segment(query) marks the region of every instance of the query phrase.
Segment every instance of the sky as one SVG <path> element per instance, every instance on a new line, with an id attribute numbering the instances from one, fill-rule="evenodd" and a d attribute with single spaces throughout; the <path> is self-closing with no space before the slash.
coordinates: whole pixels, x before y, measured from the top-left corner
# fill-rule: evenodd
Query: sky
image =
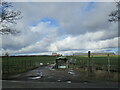
<path id="1" fill-rule="evenodd" d="M 1 49 L 2 53 L 6 53 L 7 52 L 11 55 L 34 55 L 47 54 L 51 55 L 53 51 L 62 54 L 69 54 L 81 52 L 84 53 L 89 51 L 87 50 L 91 50 L 93 52 L 113 52 L 117 53 L 118 49 L 118 23 L 116 22 L 108 22 L 109 17 L 108 15 L 113 11 L 117 9 L 115 3 L 111 2 L 14 2 L 13 5 L 14 5 L 13 9 L 21 11 L 21 13 L 22 19 L 16 21 L 17 23 L 16 25 L 12 25 L 11 27 L 16 29 L 16 30 L 20 31 L 20 33 L 16 35 L 4 35 L 2 36 Z"/>

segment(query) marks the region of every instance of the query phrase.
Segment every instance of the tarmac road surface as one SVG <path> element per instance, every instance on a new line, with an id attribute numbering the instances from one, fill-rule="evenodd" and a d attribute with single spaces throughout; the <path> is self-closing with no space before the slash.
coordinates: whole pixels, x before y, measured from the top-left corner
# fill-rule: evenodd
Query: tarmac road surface
<path id="1" fill-rule="evenodd" d="M 60 82 L 42 82 L 28 81 L 19 81 L 7 80 L 3 80 L 2 83 L 2 88 L 118 88 L 118 83 L 113 82 L 111 83 L 109 82 L 105 83 L 101 82 L 103 83 L 86 83 L 88 82 L 81 83 L 74 83 Z"/>
<path id="2" fill-rule="evenodd" d="M 8 80 L 2 80 L 2 87 L 5 88 L 118 88 L 118 82 L 107 82 L 101 81 L 103 82 L 97 81 L 98 82 L 92 81 L 86 81 L 82 80 L 82 78 L 84 74 L 78 71 L 70 69 L 60 70 L 55 70 L 50 67 L 52 66 L 45 66 L 37 68 L 33 70 L 31 70 L 29 71 L 13 77 Z"/>

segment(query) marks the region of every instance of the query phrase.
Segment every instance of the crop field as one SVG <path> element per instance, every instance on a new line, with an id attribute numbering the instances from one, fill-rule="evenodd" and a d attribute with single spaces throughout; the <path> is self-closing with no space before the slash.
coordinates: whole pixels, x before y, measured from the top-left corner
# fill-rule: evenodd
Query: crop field
<path id="1" fill-rule="evenodd" d="M 47 63 L 54 63 L 55 59 L 55 57 L 50 56 L 52 57 L 46 56 L 29 56 L 21 57 L 17 56 L 19 57 L 3 57 L 2 60 L 2 66 L 3 78 L 5 75 L 5 77 L 16 74 L 28 71 L 29 70 L 36 68 L 40 66 L 40 63 L 43 63 L 43 65 L 47 65 Z"/>
<path id="2" fill-rule="evenodd" d="M 92 59 L 92 60 L 94 64 L 103 65 L 107 65 L 108 63 L 108 57 L 106 56 L 95 56 L 90 58 Z M 83 61 L 86 63 L 87 63 L 88 57 L 86 56 L 74 56 L 70 57 L 67 58 L 70 58 L 68 59 L 73 58 L 77 60 L 77 64 L 81 64 L 79 63 Z M 109 57 L 111 62 L 110 61 L 111 65 L 113 65 L 117 66 L 118 64 L 118 57 L 120 56 L 111 56 Z"/>
<path id="3" fill-rule="evenodd" d="M 5 77 L 16 74 L 28 71 L 38 67 L 40 67 L 40 63 L 43 63 L 43 65 L 54 64 L 55 62 L 56 57 L 54 56 L 18 56 L 14 57 L 11 56 L 7 57 L 2 57 L 2 67 L 3 77 Z M 93 67 L 94 67 L 94 69 L 102 70 L 107 71 L 108 67 L 108 57 L 106 56 L 95 56 L 91 58 Z M 76 59 L 76 65 L 75 63 L 74 68 L 78 67 L 77 68 L 87 67 L 87 65 L 88 57 L 86 56 L 66 56 L 68 60 L 73 59 L 73 60 Z M 119 72 L 120 65 L 119 67 L 118 63 L 118 59 L 120 56 L 111 56 L 109 57 L 110 61 L 110 68 L 112 72 Z"/>

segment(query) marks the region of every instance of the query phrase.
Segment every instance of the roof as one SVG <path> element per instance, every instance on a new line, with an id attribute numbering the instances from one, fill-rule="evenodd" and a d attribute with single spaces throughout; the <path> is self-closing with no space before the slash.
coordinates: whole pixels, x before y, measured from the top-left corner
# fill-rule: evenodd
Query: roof
<path id="1" fill-rule="evenodd" d="M 55 59 L 68 59 L 66 57 L 62 56 L 58 57 Z"/>

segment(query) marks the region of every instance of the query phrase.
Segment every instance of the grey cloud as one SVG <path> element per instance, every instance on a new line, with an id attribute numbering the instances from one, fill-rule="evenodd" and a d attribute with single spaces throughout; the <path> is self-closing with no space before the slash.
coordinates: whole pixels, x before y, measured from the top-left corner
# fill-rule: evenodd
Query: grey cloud
<path id="1" fill-rule="evenodd" d="M 41 24 L 37 26 L 34 27 L 36 29 L 34 30 L 33 31 L 33 27 L 28 28 L 30 29 L 26 31 L 25 32 L 20 34 L 21 35 L 14 36 L 10 35 L 6 35 L 2 37 L 2 42 L 3 40 L 2 45 L 3 47 L 1 48 L 5 49 L 10 48 L 8 49 L 18 50 L 26 47 L 27 48 L 29 49 L 33 47 L 35 43 L 40 42 L 39 44 L 43 46 L 42 47 L 40 45 L 40 48 L 44 49 L 43 48 L 49 45 L 49 43 L 53 43 L 52 42 L 57 40 L 58 37 L 56 37 L 60 35 L 59 31 L 59 27 L 49 27 L 49 29 L 46 25 L 46 23 L 42 23 L 44 24 Z M 31 51 L 37 50 L 38 49 L 35 49 Z M 35 30 L 36 30 L 38 31 L 36 32 Z"/>
<path id="2" fill-rule="evenodd" d="M 18 3 L 14 3 L 16 8 L 22 12 L 23 19 L 19 20 L 18 19 L 18 24 L 14 27 L 22 32 L 19 35 L 15 36 L 3 36 L 2 39 L 2 45 L 3 51 L 8 51 L 12 53 L 35 53 L 51 51 L 67 50 L 82 49 L 91 49 L 100 47 L 101 48 L 116 47 L 118 46 L 114 43 L 117 42 L 118 32 L 118 27 L 117 23 L 111 23 L 107 21 L 109 17 L 108 18 L 109 13 L 115 9 L 115 4 L 110 2 L 104 3 L 100 3 L 96 2 L 95 4 L 95 8 L 93 8 L 89 11 L 87 12 L 83 11 L 87 8 L 85 6 L 89 4 L 84 2 L 70 3 L 48 3 L 34 2 L 30 3 L 24 2 L 20 3 L 16 2 Z M 43 23 L 43 24 L 39 22 L 42 18 L 46 18 L 44 17 L 50 17 L 57 20 L 59 26 L 50 28 L 46 26 L 46 23 Z M 29 25 L 36 23 L 37 23 L 37 25 L 33 27 Z"/>
<path id="3" fill-rule="evenodd" d="M 102 3 L 96 2 L 95 4 L 95 8 L 89 12 L 81 11 L 84 10 L 86 7 L 87 3 L 54 3 L 42 3 L 44 2 L 27 3 L 23 2 L 25 3 L 18 3 L 17 7 L 22 11 L 24 15 L 23 15 L 25 20 L 24 21 L 26 20 L 26 22 L 34 22 L 41 19 L 42 18 L 47 17 L 51 17 L 57 20 L 58 22 L 65 31 L 66 32 L 69 34 L 73 35 L 77 35 L 87 32 L 85 31 L 93 32 L 99 30 L 107 30 L 111 25 L 108 21 L 108 16 L 111 11 L 116 9 L 115 7 L 115 3 L 107 3 L 109 2 Z"/>
<path id="4" fill-rule="evenodd" d="M 63 40 L 59 41 L 56 42 L 51 44 L 49 48 L 50 51 L 54 51 L 65 50 L 70 48 L 71 49 L 97 49 L 108 48 L 112 47 L 117 48 L 118 46 L 118 37 L 116 37 L 111 39 L 101 40 L 97 40 L 102 37 L 107 33 L 98 32 L 94 32 L 96 33 L 86 33 L 86 34 L 74 37 L 73 36 L 69 36 Z M 89 37 L 93 36 L 92 37 L 92 38 Z"/>

